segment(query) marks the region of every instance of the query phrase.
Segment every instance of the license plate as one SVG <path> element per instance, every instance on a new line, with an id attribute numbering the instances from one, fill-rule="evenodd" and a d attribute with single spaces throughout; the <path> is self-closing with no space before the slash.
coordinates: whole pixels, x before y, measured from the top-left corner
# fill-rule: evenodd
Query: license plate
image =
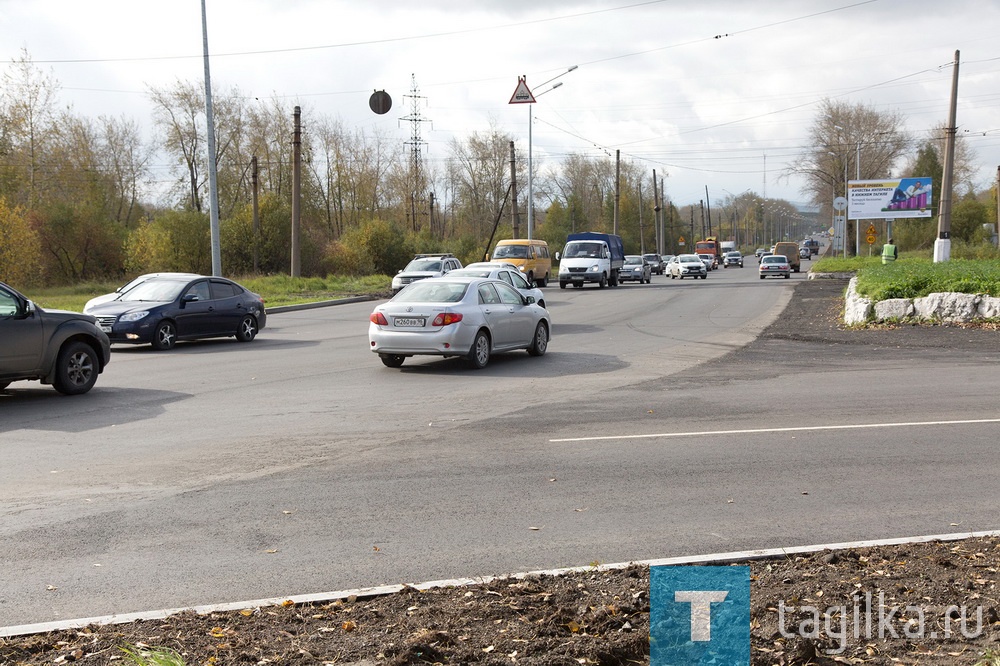
<path id="1" fill-rule="evenodd" d="M 100 326 L 100 330 L 103 332 L 107 333 L 111 333 L 112 331 L 112 327 L 108 326 Z"/>
<path id="2" fill-rule="evenodd" d="M 425 319 L 421 318 L 394 318 L 394 326 L 398 328 L 405 327 L 417 327 L 422 328 L 425 324 Z"/>

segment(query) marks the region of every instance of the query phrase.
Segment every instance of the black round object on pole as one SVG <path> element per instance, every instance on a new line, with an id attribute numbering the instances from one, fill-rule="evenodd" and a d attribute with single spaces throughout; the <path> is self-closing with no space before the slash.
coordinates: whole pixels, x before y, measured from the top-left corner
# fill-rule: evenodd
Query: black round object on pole
<path id="1" fill-rule="evenodd" d="M 391 109 L 392 101 L 388 93 L 383 90 L 381 91 L 374 91 L 370 98 L 369 103 L 371 110 L 377 114 L 385 114 Z"/>

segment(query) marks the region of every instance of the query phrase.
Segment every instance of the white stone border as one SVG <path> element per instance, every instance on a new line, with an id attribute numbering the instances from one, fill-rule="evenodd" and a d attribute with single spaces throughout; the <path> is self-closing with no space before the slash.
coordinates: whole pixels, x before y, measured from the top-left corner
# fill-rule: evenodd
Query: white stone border
<path id="1" fill-rule="evenodd" d="M 978 320 L 1000 318 L 1000 298 L 979 294 L 955 293 L 932 293 L 925 297 L 911 299 L 903 298 L 875 301 L 861 296 L 856 289 L 857 277 L 850 280 L 846 294 L 844 310 L 844 319 L 846 324 L 851 325 L 872 322 L 878 323 L 906 319 L 954 323 L 965 323 Z"/>
<path id="2" fill-rule="evenodd" d="M 522 579 L 532 576 L 555 576 L 581 572 L 619 570 L 635 565 L 655 566 L 705 564 L 727 564 L 743 561 L 782 558 L 792 555 L 809 554 L 823 551 L 923 543 L 935 541 L 957 541 L 966 539 L 1000 536 L 1000 529 L 975 532 L 931 535 L 753 550 L 624 562 L 594 566 L 583 566 L 480 577 L 432 581 L 410 585 L 397 584 L 321 593 L 150 611 L 120 614 L 14 626 L 0 627 L 0 638 L 80 628 L 90 625 L 108 625 L 160 619 L 183 612 L 194 612 L 203 615 L 216 612 L 228 612 L 287 604 L 324 603 L 352 597 L 368 597 L 397 593 L 408 587 L 423 590 L 440 587 L 462 587 L 510 578 Z"/>

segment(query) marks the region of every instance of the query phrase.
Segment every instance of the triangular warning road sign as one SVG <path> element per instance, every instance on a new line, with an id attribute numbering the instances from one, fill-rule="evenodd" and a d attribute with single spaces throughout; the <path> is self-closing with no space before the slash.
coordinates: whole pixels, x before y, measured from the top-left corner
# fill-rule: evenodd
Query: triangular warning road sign
<path id="1" fill-rule="evenodd" d="M 518 77 L 518 85 L 508 104 L 533 103 L 536 101 L 533 95 L 526 84 L 526 79 L 523 77 Z"/>

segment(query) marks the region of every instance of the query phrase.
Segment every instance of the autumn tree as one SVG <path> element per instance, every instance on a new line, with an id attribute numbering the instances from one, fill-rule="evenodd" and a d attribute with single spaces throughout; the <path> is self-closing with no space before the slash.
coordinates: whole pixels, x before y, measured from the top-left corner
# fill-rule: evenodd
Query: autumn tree
<path id="1" fill-rule="evenodd" d="M 821 204 L 821 217 L 832 218 L 832 198 L 846 194 L 846 180 L 888 178 L 910 146 L 910 140 L 904 130 L 905 117 L 897 111 L 879 111 L 869 106 L 827 99 L 822 102 L 810 129 L 809 149 L 797 158 L 785 174 L 804 178 L 803 192 L 816 204 Z M 848 221 L 847 235 L 850 247 L 855 235 L 853 221 Z"/>
<path id="2" fill-rule="evenodd" d="M 20 287 L 33 285 L 41 275 L 41 246 L 37 235 L 26 218 L 24 209 L 18 206 L 10 207 L 4 197 L 0 196 L 0 275 L 5 281 Z"/>

